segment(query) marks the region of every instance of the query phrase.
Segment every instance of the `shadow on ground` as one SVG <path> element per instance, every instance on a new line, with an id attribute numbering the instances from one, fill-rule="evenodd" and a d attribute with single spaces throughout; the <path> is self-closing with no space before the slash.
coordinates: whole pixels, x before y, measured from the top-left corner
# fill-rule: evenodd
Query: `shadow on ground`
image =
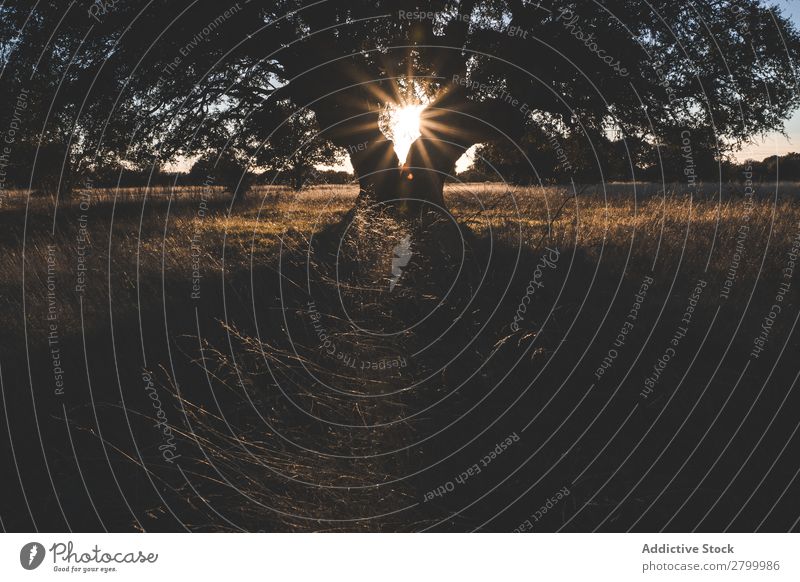
<path id="1" fill-rule="evenodd" d="M 697 520 L 692 510 L 721 499 L 713 511 L 724 517 L 739 511 L 733 496 L 720 497 L 738 460 L 724 456 L 708 479 L 704 474 L 752 403 L 752 393 L 730 394 L 734 378 L 716 365 L 733 360 L 743 346 L 725 346 L 736 322 L 717 322 L 712 338 L 703 337 L 714 310 L 699 313 L 676 361 L 646 400 L 640 394 L 645 376 L 669 342 L 695 280 L 672 272 L 676 265 L 665 263 L 658 274 L 635 262 L 601 264 L 594 253 L 542 244 L 519 248 L 474 234 L 447 216 L 425 213 L 419 222 L 397 219 L 391 213 L 358 208 L 311 239 L 287 232 L 277 261 L 202 282 L 202 298 L 192 299 L 191 281 L 165 281 L 166 297 L 187 297 L 135 313 L 109 313 L 96 332 L 82 339 L 78 329 L 62 341 L 60 356 L 70 377 L 63 397 L 58 401 L 18 388 L 50 384 L 52 371 L 39 363 L 49 361 L 49 346 L 39 341 L 3 370 L 6 426 L 14 442 L 7 461 L 18 469 L 25 489 L 13 481 L 2 516 L 5 529 L 76 530 L 156 530 L 369 531 L 466 530 L 513 531 L 528 521 L 541 531 L 662 527 L 689 498 L 669 527 L 680 531 Z M 635 324 L 613 363 L 599 378 L 596 374 L 645 278 L 654 278 Z M 786 394 L 768 385 L 757 406 L 769 411 Z M 714 428 L 690 465 L 676 473 L 709 424 Z M 784 446 L 777 431 L 765 433 L 764 446 Z M 757 412 L 745 418 L 756 430 L 763 423 Z M 755 517 L 762 509 L 757 498 L 749 507 Z M 780 367 L 772 377 L 777 383 L 787 372 Z M 777 512 L 772 528 L 786 527 Z M 691 382 L 680 377 L 691 364 Z M 714 421 L 724 403 L 727 415 Z M 737 525 L 751 527 L 746 514 Z M 740 486 L 753 488 L 747 475 Z"/>

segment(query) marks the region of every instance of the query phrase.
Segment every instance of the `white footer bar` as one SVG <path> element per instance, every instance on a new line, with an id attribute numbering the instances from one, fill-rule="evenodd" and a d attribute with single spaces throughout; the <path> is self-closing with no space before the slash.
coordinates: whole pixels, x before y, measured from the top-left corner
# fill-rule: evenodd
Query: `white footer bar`
<path id="1" fill-rule="evenodd" d="M 800 537 L 790 534 L 312 534 L 6 534 L 0 536 L 0 580 L 107 580 L 122 581 L 163 580 L 232 582 L 246 580 L 318 580 L 327 582 L 452 580 L 456 581 L 577 580 L 715 580 L 800 581 Z"/>

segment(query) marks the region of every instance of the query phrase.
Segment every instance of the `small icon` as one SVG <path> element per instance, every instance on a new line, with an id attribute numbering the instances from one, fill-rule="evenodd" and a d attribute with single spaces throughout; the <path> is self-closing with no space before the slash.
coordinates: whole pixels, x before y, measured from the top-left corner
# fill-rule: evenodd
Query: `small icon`
<path id="1" fill-rule="evenodd" d="M 411 245 L 411 239 L 410 235 L 406 235 L 393 249 L 392 268 L 392 275 L 390 279 L 390 293 L 399 281 L 403 273 L 403 268 L 405 268 L 409 262 L 412 256 Z"/>
<path id="2" fill-rule="evenodd" d="M 30 542 L 23 546 L 20 552 L 20 562 L 23 568 L 27 570 L 33 570 L 40 566 L 45 557 L 45 549 L 42 544 L 35 542 Z"/>

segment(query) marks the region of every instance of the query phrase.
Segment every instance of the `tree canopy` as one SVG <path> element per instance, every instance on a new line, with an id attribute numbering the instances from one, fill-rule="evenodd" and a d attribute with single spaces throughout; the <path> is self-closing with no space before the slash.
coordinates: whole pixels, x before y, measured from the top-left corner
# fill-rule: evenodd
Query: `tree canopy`
<path id="1" fill-rule="evenodd" d="M 520 151 L 517 140 L 532 126 L 552 128 L 559 136 L 584 139 L 590 152 L 593 139 L 617 131 L 623 140 L 663 142 L 687 135 L 698 142 L 712 142 L 719 152 L 735 149 L 757 134 L 782 129 L 787 116 L 800 105 L 796 76 L 800 38 L 794 25 L 776 9 L 759 0 L 658 0 L 554 1 L 502 0 L 437 0 L 421 2 L 394 0 L 289 0 L 222 2 L 207 0 L 97 1 L 93 4 L 13 0 L 0 6 L 0 57 L 2 61 L 2 131 L 16 123 L 12 157 L 28 156 L 20 146 L 58 144 L 65 149 L 63 168 L 75 172 L 107 159 L 159 163 L 204 153 L 223 144 L 245 153 L 252 164 L 263 164 L 272 152 L 285 154 L 292 122 L 308 136 L 309 122 L 321 132 L 315 138 L 347 150 L 364 191 L 383 199 L 395 197 L 400 183 L 406 196 L 437 200 L 441 198 L 441 184 L 465 149 L 478 141 Z M 428 102 L 422 114 L 421 137 L 412 145 L 406 165 L 415 169 L 413 183 L 409 183 L 379 125 L 387 104 Z M 24 95 L 25 109 L 14 112 L 20 95 Z M 289 145 L 302 149 L 305 138 Z"/>

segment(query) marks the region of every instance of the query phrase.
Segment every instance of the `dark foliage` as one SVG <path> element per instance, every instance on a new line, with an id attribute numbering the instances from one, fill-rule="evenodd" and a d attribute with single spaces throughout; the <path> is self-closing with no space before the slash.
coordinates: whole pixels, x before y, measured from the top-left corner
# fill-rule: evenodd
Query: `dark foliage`
<path id="1" fill-rule="evenodd" d="M 62 152 L 62 183 L 102 162 L 127 160 L 141 166 L 214 150 L 222 143 L 266 163 L 263 147 L 284 128 L 285 108 L 311 112 L 324 141 L 348 149 L 364 190 L 381 198 L 395 196 L 402 174 L 379 128 L 379 109 L 388 102 L 405 100 L 420 85 L 432 101 L 423 118 L 422 139 L 412 147 L 409 164 L 419 164 L 409 195 L 440 201 L 441 184 L 458 157 L 472 143 L 492 141 L 507 149 L 526 126 L 550 125 L 579 152 L 597 142 L 617 150 L 645 139 L 675 147 L 674 136 L 688 130 L 716 154 L 737 146 L 753 135 L 778 129 L 798 103 L 795 74 L 800 38 L 794 26 L 761 0 L 692 2 L 621 0 L 598 3 L 449 0 L 414 2 L 395 0 L 333 1 L 308 5 L 301 0 L 222 4 L 210 1 L 116 2 L 103 11 L 54 1 L 13 0 L 0 7 L 0 42 L 3 64 L 2 101 L 13 104 L 25 93 L 16 144 L 52 144 Z M 605 173 L 593 160 L 606 158 L 597 151 L 577 171 L 579 176 Z M 609 144 L 601 138 L 613 126 L 627 138 L 625 144 Z M 11 157 L 27 167 L 32 161 L 24 149 L 14 149 Z M 0 127 L 9 127 L 15 107 L 2 108 Z M 50 182 L 38 169 L 33 181 Z M 271 149 L 286 148 L 283 139 Z"/>

